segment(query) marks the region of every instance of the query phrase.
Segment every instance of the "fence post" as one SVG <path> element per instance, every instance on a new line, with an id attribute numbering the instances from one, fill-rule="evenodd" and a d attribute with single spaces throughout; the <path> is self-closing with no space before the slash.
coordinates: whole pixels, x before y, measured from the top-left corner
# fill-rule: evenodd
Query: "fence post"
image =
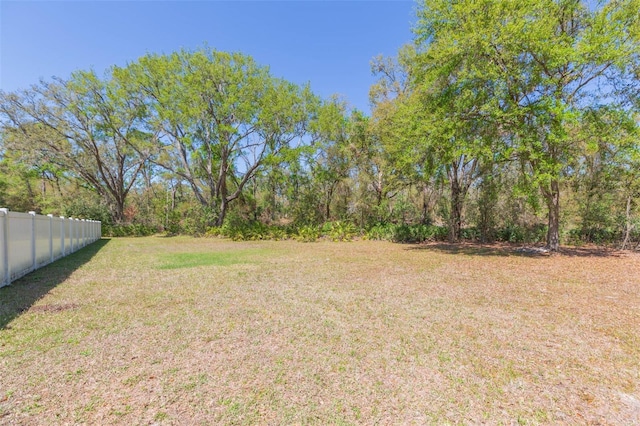
<path id="1" fill-rule="evenodd" d="M 31 224 L 32 222 L 31 231 L 31 248 L 32 266 L 30 271 L 33 271 L 37 269 L 36 258 L 36 215 L 35 211 L 29 211 L 28 214 L 31 215 Z"/>
<path id="2" fill-rule="evenodd" d="M 53 240 L 53 215 L 51 214 L 46 215 L 49 219 L 49 243 L 50 259 L 49 263 L 53 263 L 54 259 Z"/>
<path id="3" fill-rule="evenodd" d="M 8 244 L 9 242 L 9 222 L 9 210 L 6 208 L 0 208 L 1 215 L 0 216 L 2 223 L 0 223 L 0 231 L 2 234 L 2 241 L 0 241 L 2 245 L 3 251 L 2 259 L 0 259 L 4 267 L 4 276 L 0 278 L 0 287 L 10 284 L 10 280 L 11 276 L 10 271 Z"/>

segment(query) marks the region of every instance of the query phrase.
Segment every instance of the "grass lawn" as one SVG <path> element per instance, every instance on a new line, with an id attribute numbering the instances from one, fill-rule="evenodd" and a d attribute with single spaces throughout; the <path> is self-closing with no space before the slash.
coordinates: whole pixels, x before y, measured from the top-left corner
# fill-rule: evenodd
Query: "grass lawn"
<path id="1" fill-rule="evenodd" d="M 640 254 L 576 250 L 553 256 L 524 255 L 505 247 L 409 245 L 364 241 L 347 243 L 235 242 L 213 239 L 148 237 L 103 240 L 0 290 L 0 424 L 335 424 L 640 424 Z"/>

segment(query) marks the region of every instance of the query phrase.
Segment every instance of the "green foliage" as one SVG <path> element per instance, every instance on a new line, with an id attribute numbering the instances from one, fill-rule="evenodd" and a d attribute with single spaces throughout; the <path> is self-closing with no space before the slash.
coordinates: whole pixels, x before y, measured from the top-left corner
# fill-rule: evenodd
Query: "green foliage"
<path id="1" fill-rule="evenodd" d="M 78 197 L 66 202 L 62 215 L 68 217 L 98 220 L 102 222 L 103 232 L 106 227 L 113 225 L 112 216 L 107 206 L 106 206 L 94 197 Z"/>
<path id="2" fill-rule="evenodd" d="M 358 235 L 358 231 L 352 223 L 344 221 L 335 221 L 333 222 L 325 223 L 322 229 L 324 234 L 328 236 L 332 241 L 351 241 Z"/>
<path id="3" fill-rule="evenodd" d="M 406 224 L 400 224 L 385 223 L 381 224 L 377 224 L 367 231 L 366 238 L 374 240 L 384 240 L 402 243 L 420 243 L 430 241 L 443 241 L 447 239 L 449 231 L 447 227 L 431 225 L 419 224 L 412 225 Z"/>
<path id="4" fill-rule="evenodd" d="M 569 231 L 568 239 L 567 243 L 574 245 L 580 245 L 584 243 L 591 243 L 599 245 L 609 244 L 620 240 L 620 233 L 613 230 L 598 227 L 596 228 L 587 228 L 573 229 Z"/>
<path id="5" fill-rule="evenodd" d="M 39 167 L 44 166 L 59 173 L 67 173 L 84 186 L 93 189 L 109 207 L 113 222 L 123 222 L 126 199 L 148 158 L 142 153 L 152 136 L 139 129 L 145 128 L 141 120 L 143 107 L 123 96 L 117 82 L 109 78 L 102 80 L 93 72 L 74 72 L 68 80 L 57 79 L 52 82 L 43 81 L 24 91 L 12 93 L 0 92 L 0 125 L 9 136 L 2 139 L 5 146 L 18 154 L 23 162 Z M 134 145 L 140 148 L 136 151 Z"/>
<path id="6" fill-rule="evenodd" d="M 412 225 L 402 224 L 395 227 L 393 234 L 393 242 L 412 243 L 418 243 L 430 240 L 433 236 L 433 230 L 431 226 L 423 225 Z"/>
<path id="7" fill-rule="evenodd" d="M 216 216 L 216 214 L 208 207 L 196 204 L 188 204 L 186 209 L 182 213 L 182 218 L 179 223 L 180 233 L 196 236 L 201 236 L 206 233 L 209 226 L 213 221 Z"/>
<path id="8" fill-rule="evenodd" d="M 276 164 L 292 143 L 305 135 L 308 122 L 319 101 L 308 89 L 272 76 L 267 67 L 261 66 L 247 55 L 202 49 L 197 51 L 181 51 L 166 55 L 148 55 L 124 68 L 114 68 L 114 75 L 131 98 L 148 109 L 147 127 L 164 136 L 164 140 L 157 140 L 152 152 L 156 164 L 188 183 L 198 203 L 212 211 L 216 216 L 209 225 L 221 226 L 230 205 L 240 198 L 247 184 L 268 164 Z"/>
<path id="9" fill-rule="evenodd" d="M 477 241 L 480 239 L 481 233 L 479 229 L 475 227 L 469 227 L 461 229 L 461 239 L 469 241 Z"/>
<path id="10" fill-rule="evenodd" d="M 232 213 L 228 217 L 223 226 L 219 227 L 209 227 L 204 236 L 211 237 L 222 237 L 231 239 L 235 241 L 277 240 L 287 239 L 290 235 L 290 231 L 287 227 L 275 225 L 268 225 L 259 221 L 251 221 L 244 218 L 236 213 Z"/>
<path id="11" fill-rule="evenodd" d="M 270 240 L 281 240 L 287 238 L 287 231 L 281 227 L 275 226 L 269 226 L 260 222 L 253 221 L 247 223 L 235 224 L 225 223 L 219 230 L 218 235 L 226 237 L 236 241 Z"/>
<path id="12" fill-rule="evenodd" d="M 501 227 L 496 230 L 496 240 L 498 241 L 514 243 L 536 243 L 545 242 L 547 230 L 546 225 L 538 224 L 526 227 L 512 224 L 508 224 L 502 227 Z"/>
<path id="13" fill-rule="evenodd" d="M 32 169 L 20 161 L 16 161 L 9 156 L 5 156 L 0 161 L 0 205 L 7 208 L 17 211 L 38 211 L 40 198 L 37 189 L 39 185 L 37 171 Z"/>
<path id="14" fill-rule="evenodd" d="M 140 237 L 153 235 L 157 233 L 159 229 L 140 224 L 116 224 L 112 225 L 106 224 L 102 224 L 102 233 L 103 237 Z"/>
<path id="15" fill-rule="evenodd" d="M 366 231 L 365 236 L 367 239 L 374 240 L 381 240 L 390 241 L 394 240 L 394 236 L 396 225 L 389 223 L 378 223 L 373 226 Z"/>
<path id="16" fill-rule="evenodd" d="M 314 242 L 318 240 L 321 235 L 321 231 L 318 227 L 310 225 L 306 225 L 299 228 L 296 233 L 294 237 L 296 240 L 304 242 Z"/>
<path id="17" fill-rule="evenodd" d="M 559 238 L 561 184 L 571 173 L 585 151 L 578 133 L 584 111 L 602 102 L 613 106 L 625 103 L 628 91 L 638 89 L 638 81 L 632 70 L 638 66 L 640 17 L 638 0 L 608 2 L 593 8 L 587 1 L 556 2 L 547 0 L 479 2 L 468 0 L 453 3 L 445 0 L 423 0 L 418 11 L 418 22 L 414 29 L 416 37 L 416 55 L 409 60 L 410 95 L 400 99 L 408 116 L 401 128 L 419 130 L 412 139 L 433 148 L 435 168 L 446 166 L 448 180 L 453 184 L 465 167 L 453 169 L 462 157 L 479 160 L 490 155 L 493 159 L 518 160 L 532 187 L 539 188 L 548 208 L 548 228 L 547 244 L 554 250 L 558 248 Z M 455 207 L 457 189 L 452 185 L 452 225 L 459 213 Z M 618 85 L 626 88 L 619 93 L 611 88 Z M 463 199 L 466 185 L 458 185 Z M 420 135 L 427 137 L 420 142 Z"/>
<path id="18" fill-rule="evenodd" d="M 208 232 L 211 222 L 216 218 L 215 214 L 210 208 L 201 205 L 190 198 L 188 198 L 181 201 L 173 210 L 166 212 L 163 225 L 164 231 L 168 236 L 181 235 L 201 236 Z"/>

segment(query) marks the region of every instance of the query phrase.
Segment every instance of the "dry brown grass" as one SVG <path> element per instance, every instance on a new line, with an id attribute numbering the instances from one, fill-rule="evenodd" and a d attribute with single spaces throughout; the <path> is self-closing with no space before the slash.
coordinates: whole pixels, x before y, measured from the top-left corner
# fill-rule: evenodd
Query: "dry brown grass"
<path id="1" fill-rule="evenodd" d="M 0 293 L 0 424 L 576 424 L 640 424 L 640 258 L 639 254 L 582 250 L 548 257 L 518 254 L 509 246 L 404 245 L 379 242 L 328 243 L 266 242 L 236 243 L 218 240 L 154 237 L 139 239 L 113 239 L 91 256 L 82 253 L 30 275 Z"/>

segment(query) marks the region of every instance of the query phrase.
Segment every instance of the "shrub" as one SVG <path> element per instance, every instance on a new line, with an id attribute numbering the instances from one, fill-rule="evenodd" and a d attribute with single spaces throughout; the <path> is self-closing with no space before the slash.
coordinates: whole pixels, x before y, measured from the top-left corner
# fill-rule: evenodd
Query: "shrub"
<path id="1" fill-rule="evenodd" d="M 569 230 L 567 241 L 569 244 L 578 245 L 585 243 L 592 243 L 600 245 L 612 244 L 621 240 L 619 233 L 611 229 L 591 227 L 589 228 L 580 228 Z"/>
<path id="2" fill-rule="evenodd" d="M 442 241 L 447 239 L 448 235 L 448 228 L 440 226 L 420 224 L 411 225 L 407 224 L 401 224 L 379 223 L 368 230 L 366 235 L 368 239 L 379 240 L 384 240 L 402 243 L 419 243 L 427 241 Z"/>
<path id="3" fill-rule="evenodd" d="M 526 227 L 520 226 L 513 224 L 508 224 L 496 231 L 496 240 L 499 241 L 515 243 L 536 243 L 545 241 L 547 229 L 546 225 L 540 224 L 536 224 Z"/>
<path id="4" fill-rule="evenodd" d="M 511 224 L 510 224 L 498 229 L 496 233 L 496 240 L 506 242 L 517 243 L 524 242 L 525 238 L 524 228 Z"/>
<path id="5" fill-rule="evenodd" d="M 328 231 L 323 232 L 332 240 L 335 241 L 351 241 L 358 234 L 356 227 L 352 223 L 344 221 L 336 221 L 327 224 L 323 227 L 323 231 L 328 228 Z"/>
<path id="6" fill-rule="evenodd" d="M 433 226 L 434 230 L 433 239 L 436 241 L 445 241 L 448 239 L 449 233 L 448 227 L 444 226 Z"/>
<path id="7" fill-rule="evenodd" d="M 475 227 L 470 227 L 468 228 L 463 228 L 461 231 L 461 238 L 464 240 L 476 241 L 480 239 L 480 231 Z"/>
<path id="8" fill-rule="evenodd" d="M 379 223 L 372 226 L 365 234 L 365 238 L 373 240 L 380 240 L 393 241 L 396 225 L 389 223 Z"/>
<path id="9" fill-rule="evenodd" d="M 102 235 L 106 237 L 139 237 L 153 235 L 159 231 L 154 227 L 144 225 L 140 224 L 119 224 L 115 225 L 102 225 Z"/>
<path id="10" fill-rule="evenodd" d="M 311 225 L 307 225 L 309 226 L 304 226 L 299 228 L 295 236 L 295 240 L 306 242 L 313 242 L 317 241 L 321 234 L 320 229 Z"/>
<path id="11" fill-rule="evenodd" d="M 257 221 L 245 223 L 233 223 L 227 222 L 221 227 L 209 227 L 204 236 L 211 237 L 225 237 L 237 241 L 273 240 L 282 240 L 289 237 L 289 233 L 286 228 L 279 226 L 270 226 Z"/>

